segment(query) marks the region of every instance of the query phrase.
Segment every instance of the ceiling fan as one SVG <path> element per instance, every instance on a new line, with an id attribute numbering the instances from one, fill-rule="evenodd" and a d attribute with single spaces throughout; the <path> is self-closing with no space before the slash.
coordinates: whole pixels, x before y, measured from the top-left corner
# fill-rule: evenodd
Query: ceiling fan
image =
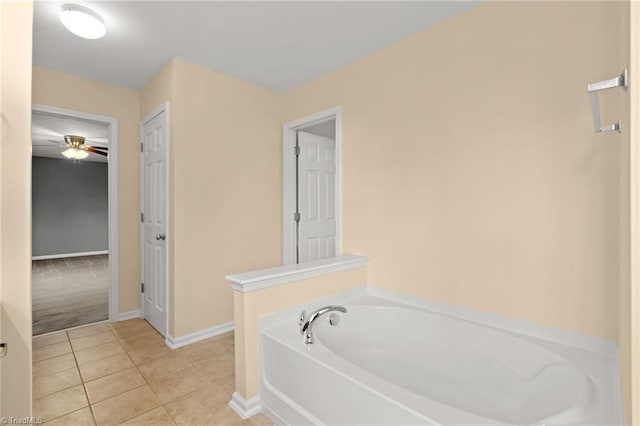
<path id="1" fill-rule="evenodd" d="M 67 145 L 67 149 L 60 153 L 66 158 L 79 160 L 88 157 L 89 153 L 97 154 L 104 156 L 108 156 L 108 148 L 99 146 L 85 145 L 86 137 L 75 135 L 64 135 L 64 141 Z M 47 140 L 50 142 L 61 144 L 60 142 L 52 140 Z"/>

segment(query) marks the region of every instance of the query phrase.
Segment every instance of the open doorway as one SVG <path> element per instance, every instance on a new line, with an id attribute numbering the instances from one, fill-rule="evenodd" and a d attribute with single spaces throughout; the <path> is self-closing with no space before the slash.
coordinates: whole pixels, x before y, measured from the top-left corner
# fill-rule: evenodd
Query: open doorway
<path id="1" fill-rule="evenodd" d="M 284 264 L 290 264 L 310 262 L 339 256 L 341 252 L 341 114 L 340 108 L 334 108 L 288 123 L 284 126 L 283 173 L 283 194 Z"/>
<path id="2" fill-rule="evenodd" d="M 116 166 L 112 164 L 117 140 L 117 121 L 110 118 L 34 104 L 32 116 L 32 284 L 33 336 L 107 320 L 117 311 L 117 263 L 116 250 L 117 228 L 115 202 Z"/>

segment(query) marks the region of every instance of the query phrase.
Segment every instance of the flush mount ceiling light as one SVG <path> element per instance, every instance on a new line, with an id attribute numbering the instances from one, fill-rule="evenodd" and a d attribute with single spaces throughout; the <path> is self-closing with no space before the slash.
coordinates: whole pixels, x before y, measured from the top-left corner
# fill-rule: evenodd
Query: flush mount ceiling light
<path id="1" fill-rule="evenodd" d="M 103 37 L 106 33 L 106 27 L 100 15 L 93 11 L 85 7 L 71 4 L 64 4 L 60 14 L 60 20 L 65 27 L 70 31 L 80 37 L 88 39 L 97 39 Z"/>

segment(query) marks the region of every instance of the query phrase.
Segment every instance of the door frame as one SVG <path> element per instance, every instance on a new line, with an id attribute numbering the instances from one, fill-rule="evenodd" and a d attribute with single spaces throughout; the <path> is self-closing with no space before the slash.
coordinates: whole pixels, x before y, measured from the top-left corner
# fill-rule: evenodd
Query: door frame
<path id="1" fill-rule="evenodd" d="M 165 327 L 165 343 L 169 345 L 169 337 L 171 336 L 169 316 L 171 306 L 170 293 L 169 289 L 172 283 L 170 272 L 171 266 L 169 261 L 170 257 L 172 237 L 172 228 L 170 218 L 170 205 L 169 201 L 170 189 L 170 150 L 169 146 L 170 142 L 170 121 L 169 117 L 170 111 L 170 106 L 169 101 L 165 101 L 155 108 L 140 121 L 139 130 L 139 143 L 142 144 L 143 138 L 143 126 L 158 115 L 164 112 L 164 122 L 166 135 L 165 154 L 166 173 L 165 174 L 165 216 L 167 229 L 165 231 L 166 238 L 165 269 L 166 282 L 165 295 L 166 304 Z M 144 199 L 144 154 L 140 148 L 139 176 L 140 194 L 140 213 L 142 214 L 143 203 Z M 144 282 L 144 227 L 141 222 L 140 231 L 140 283 Z M 145 319 L 144 304 L 144 295 L 141 290 L 140 295 L 140 307 L 141 317 Z"/>
<path id="2" fill-rule="evenodd" d="M 342 252 L 342 110 L 341 106 L 337 106 L 283 124 L 283 265 L 296 264 L 296 225 L 294 219 L 296 203 L 296 158 L 295 154 L 296 138 L 296 132 L 310 125 L 330 120 L 335 119 L 336 133 L 335 139 L 336 145 L 336 245 L 336 255 L 340 256 Z"/>
<path id="3" fill-rule="evenodd" d="M 108 213 L 109 233 L 108 237 L 109 249 L 109 322 L 119 321 L 119 291 L 118 268 L 118 148 L 118 138 L 119 134 L 117 118 L 46 105 L 33 103 L 31 112 L 63 118 L 73 118 L 102 124 L 108 126 L 109 142 L 108 173 Z"/>

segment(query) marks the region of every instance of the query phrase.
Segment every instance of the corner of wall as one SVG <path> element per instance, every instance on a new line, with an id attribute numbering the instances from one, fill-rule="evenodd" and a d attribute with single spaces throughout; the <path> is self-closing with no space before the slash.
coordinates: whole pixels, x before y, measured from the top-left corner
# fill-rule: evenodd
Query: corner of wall
<path id="1" fill-rule="evenodd" d="M 31 265 L 31 161 L 30 138 L 31 129 L 33 1 L 18 2 L 4 2 L 0 4 L 0 108 L 2 121 L 0 139 L 1 162 L 0 167 L 0 253 L 1 333 L 2 341 L 6 342 L 8 350 L 0 365 L 0 392 L 3 417 L 31 417 L 32 393 L 32 323 L 31 286 L 25 284 L 30 283 Z"/>

